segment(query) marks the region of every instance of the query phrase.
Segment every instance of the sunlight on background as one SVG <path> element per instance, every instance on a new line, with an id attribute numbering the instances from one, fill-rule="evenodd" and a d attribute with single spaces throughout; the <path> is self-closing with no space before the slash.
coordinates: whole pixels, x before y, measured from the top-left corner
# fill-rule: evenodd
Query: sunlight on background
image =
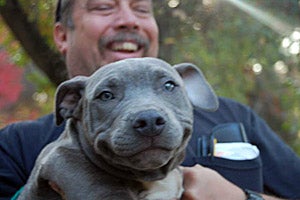
<path id="1" fill-rule="evenodd" d="M 283 62 L 285 61 L 279 60 L 281 61 L 277 61 L 274 65 L 274 69 L 277 74 L 281 74 L 283 75 L 287 73 L 288 71 L 288 66 Z"/>
<path id="2" fill-rule="evenodd" d="M 175 8 L 180 4 L 180 0 L 171 0 L 168 2 L 168 6 L 171 8 Z"/>
<path id="3" fill-rule="evenodd" d="M 252 67 L 253 72 L 258 75 L 259 73 L 260 75 L 263 69 L 262 65 L 259 63 L 255 63 Z"/>
<path id="4" fill-rule="evenodd" d="M 40 104 L 45 104 L 49 99 L 48 94 L 45 92 L 35 92 L 33 95 L 33 100 L 34 100 Z"/>
<path id="5" fill-rule="evenodd" d="M 293 31 L 293 27 L 290 25 L 282 21 L 271 14 L 266 12 L 265 10 L 262 10 L 255 7 L 250 4 L 240 0 L 224 0 L 222 1 L 227 1 L 251 16 L 260 22 L 264 24 L 279 34 L 283 36 L 289 34 Z"/>
<path id="6" fill-rule="evenodd" d="M 289 35 L 283 38 L 281 45 L 282 47 L 283 53 L 288 56 L 290 55 L 288 54 L 294 55 L 298 55 L 300 52 L 300 28 L 295 28 L 295 30 Z"/>
<path id="7" fill-rule="evenodd" d="M 290 56 L 295 56 L 296 62 L 298 62 L 298 56 L 300 53 L 300 28 L 296 27 L 296 28 L 286 22 L 284 22 L 278 18 L 271 14 L 265 11 L 255 7 L 250 4 L 240 0 L 222 0 L 230 3 L 251 16 L 260 22 L 264 24 L 270 28 L 274 31 L 279 34 L 280 37 L 283 37 L 281 44 L 279 48 L 284 55 L 289 57 Z M 283 61 L 279 61 L 274 64 L 274 70 L 277 74 L 282 75 L 288 73 L 288 68 Z M 262 72 L 263 68 L 260 64 L 254 64 L 252 68 L 253 72 L 258 75 Z"/>
<path id="8" fill-rule="evenodd" d="M 294 56 L 298 63 L 298 59 L 297 57 L 300 53 L 300 28 L 297 27 L 295 28 L 291 25 L 285 22 L 264 10 L 257 8 L 249 3 L 241 0 L 218 0 L 220 1 L 224 1 L 229 3 L 238 8 L 261 23 L 272 29 L 274 31 L 281 37 L 283 38 L 281 44 L 279 48 L 280 52 L 287 56 L 287 57 Z M 281 59 L 274 64 L 274 71 L 279 75 L 283 75 L 287 74 L 289 70 L 287 65 Z M 263 66 L 259 63 L 252 64 L 252 71 L 257 75 L 261 74 L 263 70 Z M 180 4 L 180 0 L 169 0 L 167 5 L 171 8 L 177 8 Z M 210 6 L 217 2 L 217 0 L 203 0 L 202 3 L 206 6 Z M 179 10 L 173 12 L 182 20 L 187 17 Z M 193 24 L 193 29 L 197 31 L 201 30 L 201 24 L 197 22 Z"/>

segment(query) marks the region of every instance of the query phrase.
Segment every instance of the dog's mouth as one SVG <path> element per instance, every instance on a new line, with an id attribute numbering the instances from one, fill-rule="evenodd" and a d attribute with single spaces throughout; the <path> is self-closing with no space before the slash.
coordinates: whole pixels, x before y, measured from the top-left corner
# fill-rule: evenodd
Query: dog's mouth
<path id="1" fill-rule="evenodd" d="M 157 169 L 167 164 L 172 157 L 173 157 L 173 153 L 171 150 L 162 148 L 150 147 L 148 148 L 136 153 L 129 157 L 126 158 L 131 162 L 131 167 L 135 168 L 139 170 L 150 170 Z"/>
<path id="2" fill-rule="evenodd" d="M 132 132 L 122 129 L 113 130 L 115 132 L 108 134 L 99 134 L 99 137 L 95 141 L 95 149 L 96 153 L 100 155 L 109 163 L 114 166 L 121 166 L 117 168 L 123 168 L 132 170 L 143 171 L 149 171 L 159 169 L 167 165 L 173 160 L 177 160 L 184 150 L 189 134 L 190 136 L 191 129 L 186 127 L 182 133 L 177 130 L 181 127 L 173 130 L 172 128 L 167 132 L 159 134 L 161 135 L 147 136 L 134 133 L 130 134 Z M 105 138 L 110 137 L 112 138 Z"/>
<path id="3" fill-rule="evenodd" d="M 160 141 L 167 140 L 160 137 L 153 137 L 155 138 L 147 137 L 149 138 L 144 138 L 139 140 L 135 140 L 135 142 L 125 143 L 118 143 L 120 144 L 113 146 L 115 147 L 111 150 L 117 155 L 123 158 L 134 157 L 138 156 L 143 155 L 147 156 L 148 154 L 151 155 L 155 155 L 159 156 L 159 154 L 172 154 L 181 144 L 177 143 L 173 142 L 175 143 L 169 142 L 170 143 L 162 142 L 157 142 L 159 139 Z"/>
<path id="4" fill-rule="evenodd" d="M 152 146 L 148 148 L 135 153 L 128 157 L 132 157 L 144 154 L 149 155 L 147 154 L 152 155 L 159 155 L 163 153 L 171 153 L 172 151 L 173 150 L 169 149 L 158 147 L 152 147 Z"/>
<path id="5" fill-rule="evenodd" d="M 161 147 L 151 146 L 151 145 L 146 148 L 142 148 L 133 152 L 124 152 L 121 154 L 120 152 L 116 153 L 104 143 L 99 144 L 101 145 L 98 144 L 98 146 L 101 150 L 98 149 L 98 153 L 103 156 L 103 158 L 111 163 L 114 163 L 114 167 L 116 165 L 120 165 L 126 168 L 127 168 L 144 171 L 157 169 L 162 167 L 168 163 L 174 156 L 176 153 L 174 149 L 170 149 Z"/>

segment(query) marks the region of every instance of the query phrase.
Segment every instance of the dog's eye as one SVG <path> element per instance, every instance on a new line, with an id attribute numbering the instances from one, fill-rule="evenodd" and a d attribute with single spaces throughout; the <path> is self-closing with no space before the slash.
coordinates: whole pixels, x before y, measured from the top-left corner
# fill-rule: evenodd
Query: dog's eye
<path id="1" fill-rule="evenodd" d="M 176 85 L 175 84 L 173 81 L 170 81 L 166 82 L 164 86 L 167 91 L 173 91 Z"/>
<path id="2" fill-rule="evenodd" d="M 99 98 L 103 101 L 107 101 L 111 100 L 115 98 L 113 94 L 112 93 L 108 91 L 106 91 L 102 92 L 99 96 Z"/>

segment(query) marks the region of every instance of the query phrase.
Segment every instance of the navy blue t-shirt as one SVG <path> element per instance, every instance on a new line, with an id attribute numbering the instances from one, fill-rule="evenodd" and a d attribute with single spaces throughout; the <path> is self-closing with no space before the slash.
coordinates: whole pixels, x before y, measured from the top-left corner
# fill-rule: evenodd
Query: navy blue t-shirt
<path id="1" fill-rule="evenodd" d="M 226 98 L 219 98 L 220 106 L 216 112 L 209 112 L 198 110 L 194 110 L 194 131 L 191 140 L 187 149 L 186 158 L 182 165 L 189 166 L 200 164 L 215 169 L 226 178 L 242 188 L 246 188 L 262 192 L 267 191 L 280 197 L 300 199 L 300 159 L 267 125 L 263 120 L 259 117 L 248 107 Z M 53 114 L 51 114 L 34 121 L 29 121 L 12 124 L 0 130 L 0 200 L 9 200 L 25 183 L 34 165 L 35 160 L 43 147 L 58 138 L 64 128 L 64 124 L 56 127 Z M 242 124 L 246 133 L 248 141 L 252 144 L 257 146 L 260 152 L 260 156 L 251 160 L 233 160 L 209 156 L 203 156 L 199 154 L 199 142 L 203 136 L 209 136 L 214 128 L 219 125 L 233 123 Z"/>

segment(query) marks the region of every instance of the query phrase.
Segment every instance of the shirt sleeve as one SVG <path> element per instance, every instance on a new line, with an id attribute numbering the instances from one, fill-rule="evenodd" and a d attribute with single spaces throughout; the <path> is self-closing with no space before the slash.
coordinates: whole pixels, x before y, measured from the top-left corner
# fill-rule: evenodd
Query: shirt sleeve
<path id="1" fill-rule="evenodd" d="M 39 153 L 43 147 L 57 138 L 63 130 L 64 126 L 65 125 L 59 126 L 54 125 L 53 116 L 52 114 L 34 121 L 29 121 L 12 124 L 0 130 L 0 200 L 10 199 L 26 182 L 34 165 L 36 159 Z"/>

